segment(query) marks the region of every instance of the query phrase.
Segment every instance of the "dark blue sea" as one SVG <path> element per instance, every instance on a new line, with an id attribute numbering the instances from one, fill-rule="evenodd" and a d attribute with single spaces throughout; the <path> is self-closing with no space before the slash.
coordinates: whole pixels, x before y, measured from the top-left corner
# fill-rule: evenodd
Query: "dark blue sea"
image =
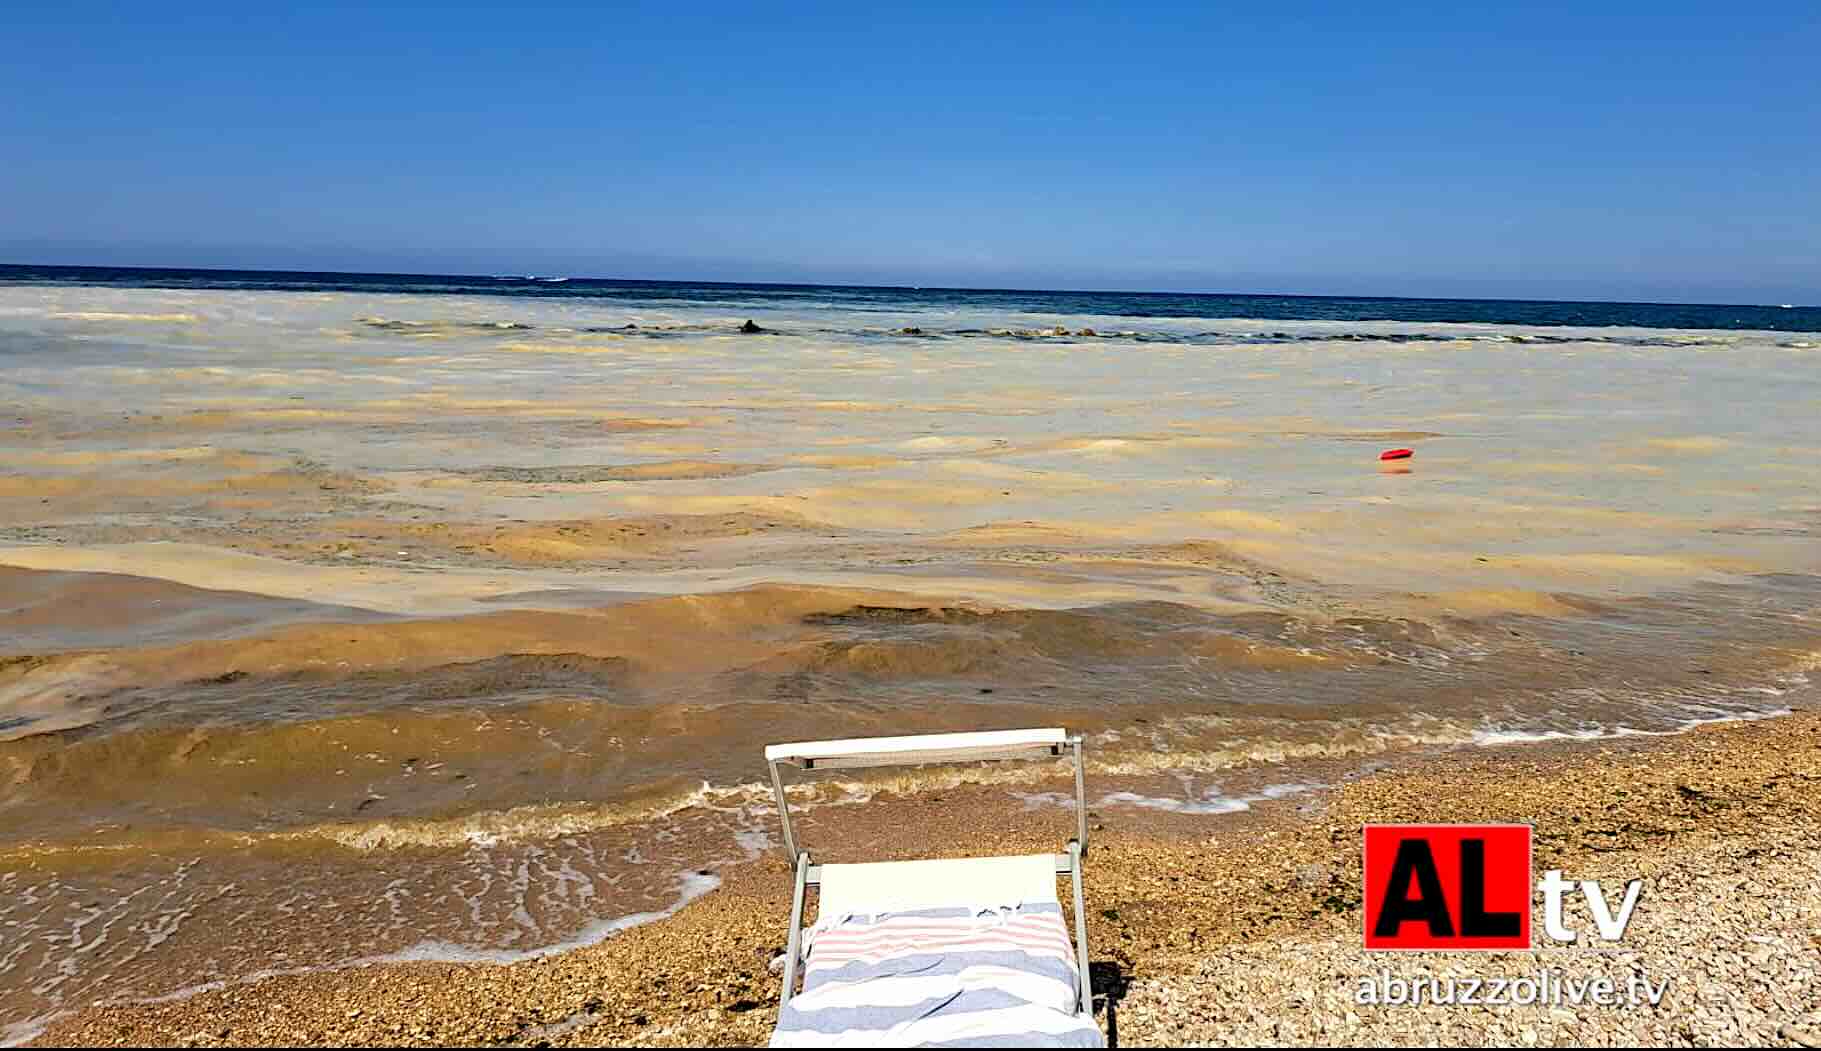
<path id="1" fill-rule="evenodd" d="M 822 306 L 839 310 L 889 314 L 948 309 L 1039 315 L 1096 315 L 1130 318 L 1234 318 L 1295 321 L 1355 321 L 1810 332 L 1821 331 L 1821 307 L 1757 305 L 1156 293 L 650 281 L 516 276 L 386 274 L 236 270 L 0 265 L 0 285 L 76 285 L 127 288 L 472 295 L 632 303 L 660 301 L 704 307 L 804 309 Z"/>

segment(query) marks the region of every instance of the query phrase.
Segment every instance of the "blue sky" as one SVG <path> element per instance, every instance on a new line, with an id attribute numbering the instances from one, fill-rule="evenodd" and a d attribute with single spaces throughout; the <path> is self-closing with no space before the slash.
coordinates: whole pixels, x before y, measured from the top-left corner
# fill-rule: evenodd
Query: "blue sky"
<path id="1" fill-rule="evenodd" d="M 263 13 L 248 5 L 26 5 L 8 12 L 0 86 L 0 261 L 1361 294 L 1821 302 L 1821 4 L 1782 4 L 1440 5 L 904 5 L 866 13 L 854 5 L 338 6 Z"/>

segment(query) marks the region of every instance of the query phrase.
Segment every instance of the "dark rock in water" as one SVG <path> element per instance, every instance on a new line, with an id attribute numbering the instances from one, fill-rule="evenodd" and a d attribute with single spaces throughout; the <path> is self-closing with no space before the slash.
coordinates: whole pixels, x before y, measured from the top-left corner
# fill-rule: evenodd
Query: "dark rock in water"
<path id="1" fill-rule="evenodd" d="M 634 323 L 629 323 L 623 327 L 627 330 L 637 330 L 639 326 Z"/>
<path id="2" fill-rule="evenodd" d="M 1093 328 L 1082 328 L 1077 334 L 1084 337 L 1097 337 L 1098 333 Z"/>
<path id="3" fill-rule="evenodd" d="M 744 334 L 754 334 L 763 333 L 765 330 L 749 319 L 742 324 L 739 331 Z"/>
<path id="4" fill-rule="evenodd" d="M 1052 335 L 1065 336 L 1069 334 L 1068 330 L 1063 326 L 1056 326 L 1052 331 Z"/>
<path id="5" fill-rule="evenodd" d="M 904 327 L 899 330 L 900 334 L 909 335 L 923 335 L 923 330 L 918 327 Z"/>

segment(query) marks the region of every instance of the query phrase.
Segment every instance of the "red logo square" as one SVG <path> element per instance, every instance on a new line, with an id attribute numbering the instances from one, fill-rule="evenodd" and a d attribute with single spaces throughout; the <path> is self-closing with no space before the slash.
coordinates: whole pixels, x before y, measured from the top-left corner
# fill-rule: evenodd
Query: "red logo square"
<path id="1" fill-rule="evenodd" d="M 1369 825 L 1364 828 L 1364 944 L 1367 949 L 1432 950 L 1522 950 L 1531 947 L 1531 827 L 1523 825 Z"/>

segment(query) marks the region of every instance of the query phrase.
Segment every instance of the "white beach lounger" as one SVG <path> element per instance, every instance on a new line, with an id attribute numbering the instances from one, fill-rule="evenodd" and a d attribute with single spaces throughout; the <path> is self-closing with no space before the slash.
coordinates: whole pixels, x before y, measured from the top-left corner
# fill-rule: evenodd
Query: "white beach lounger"
<path id="1" fill-rule="evenodd" d="M 795 882 L 778 1023 L 770 1043 L 775 1047 L 1039 1046 L 1105 1047 L 1092 1013 L 1082 883 L 1087 824 L 1081 739 L 1060 728 L 810 742 L 769 746 L 765 752 L 781 818 L 784 843 L 795 864 Z M 1078 833 L 1059 854 L 855 864 L 817 864 L 797 844 L 779 769 L 781 762 L 816 770 L 904 764 L 1068 757 L 1074 760 Z M 1072 944 L 1057 895 L 1057 878 L 1071 877 L 1075 922 Z M 818 919 L 805 940 L 802 924 L 807 887 L 819 888 Z"/>

